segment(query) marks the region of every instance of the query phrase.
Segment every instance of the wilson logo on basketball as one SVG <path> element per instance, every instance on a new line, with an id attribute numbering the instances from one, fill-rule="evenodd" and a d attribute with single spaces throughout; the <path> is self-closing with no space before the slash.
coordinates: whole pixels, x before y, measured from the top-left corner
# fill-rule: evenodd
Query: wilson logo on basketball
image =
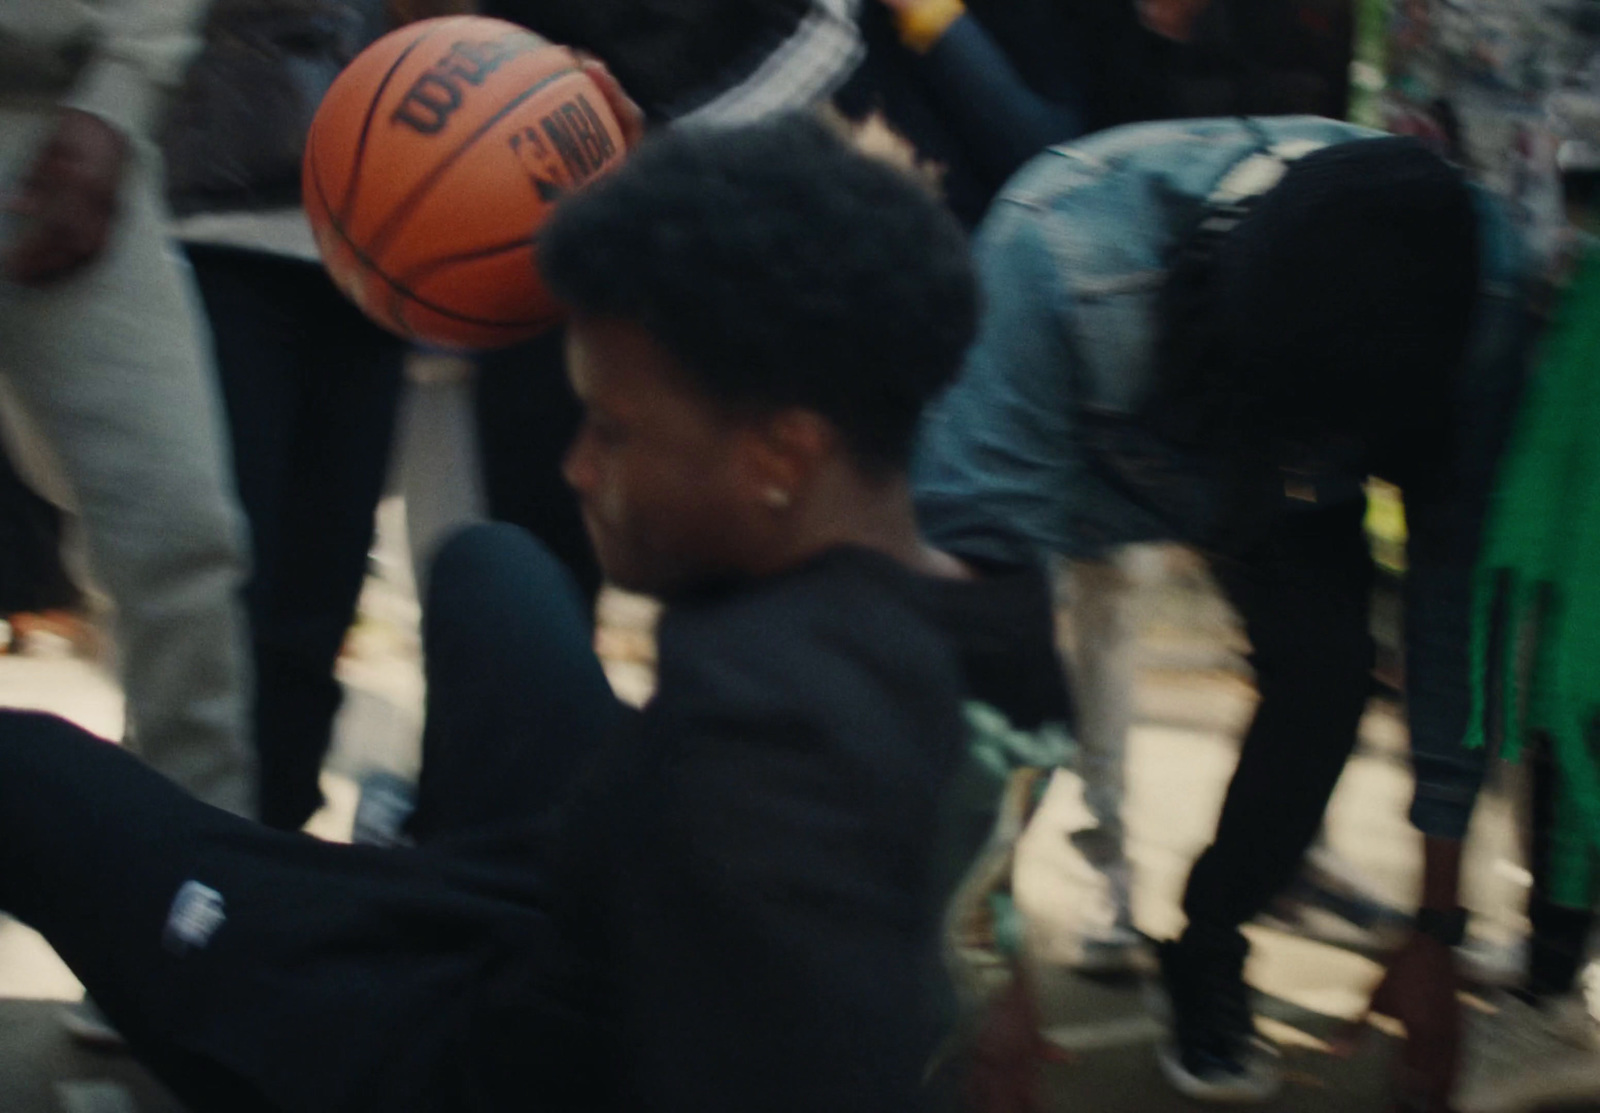
<path id="1" fill-rule="evenodd" d="M 536 126 L 525 127 L 508 138 L 511 150 L 518 155 L 541 199 L 548 202 L 556 201 L 569 189 L 588 181 L 616 155 L 615 143 L 596 110 L 584 95 L 579 94 L 541 118 Z"/>
<path id="2" fill-rule="evenodd" d="M 542 44 L 532 36 L 509 36 L 493 41 L 462 41 L 454 43 L 447 54 L 415 80 L 392 116 L 393 122 L 406 125 L 424 135 L 434 135 L 444 130 L 451 116 L 463 103 L 465 85 L 478 87 L 506 61 L 539 48 Z"/>

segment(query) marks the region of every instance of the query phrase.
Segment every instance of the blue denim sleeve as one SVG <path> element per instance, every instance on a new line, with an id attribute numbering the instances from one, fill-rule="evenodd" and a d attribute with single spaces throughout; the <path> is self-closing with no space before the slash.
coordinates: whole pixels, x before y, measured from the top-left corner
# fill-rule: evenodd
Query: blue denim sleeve
<path id="1" fill-rule="evenodd" d="M 1463 742 L 1470 705 L 1469 671 L 1470 625 L 1474 543 L 1462 556 L 1450 555 L 1450 540 L 1464 537 L 1465 507 L 1438 506 L 1415 510 L 1407 503 L 1412 540 L 1405 595 L 1406 611 L 1407 698 L 1416 787 L 1410 814 L 1412 824 L 1426 835 L 1455 840 L 1463 839 L 1484 774 L 1486 758 L 1483 750 L 1467 750 Z"/>
<path id="2" fill-rule="evenodd" d="M 1464 740 L 1471 703 L 1470 652 L 1474 575 L 1497 467 L 1515 415 L 1534 326 L 1524 294 L 1522 256 L 1516 235 L 1487 196 L 1480 199 L 1484 207 L 1483 267 L 1486 286 L 1465 372 L 1457 386 L 1453 443 L 1447 471 L 1433 482 L 1409 486 L 1405 492 L 1409 535 L 1406 592 L 1407 689 L 1412 755 L 1417 784 L 1410 819 L 1425 835 L 1458 840 L 1464 837 L 1487 764 L 1486 750 L 1466 748 Z"/>
<path id="3" fill-rule="evenodd" d="M 959 379 L 931 409 L 924 422 L 913 468 L 913 483 L 922 527 L 934 543 L 959 541 L 1001 529 L 1046 551 L 1069 550 L 1070 495 L 1082 466 L 1073 427 L 1074 346 L 1068 325 L 1068 297 L 1047 245 L 1049 212 L 1004 200 L 995 206 L 979 231 L 974 247 L 985 307 L 980 332 Z"/>

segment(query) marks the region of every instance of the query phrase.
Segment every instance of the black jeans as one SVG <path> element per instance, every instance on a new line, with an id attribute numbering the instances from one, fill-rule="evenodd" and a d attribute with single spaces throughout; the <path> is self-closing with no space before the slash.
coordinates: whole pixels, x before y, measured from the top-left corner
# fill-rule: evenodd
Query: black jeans
<path id="1" fill-rule="evenodd" d="M 558 329 L 533 341 L 479 357 L 476 412 L 487 508 L 491 519 L 516 524 L 534 535 L 565 563 L 592 602 L 603 579 L 573 494 L 562 476 L 561 463 L 581 421 L 581 408 L 566 378 L 564 364 L 564 330 Z"/>
<path id="2" fill-rule="evenodd" d="M 63 516 L 57 507 L 33 491 L 18 474 L 6 453 L 0 450 L 0 616 L 76 606 L 82 595 L 65 570 L 61 556 Z"/>
<path id="3" fill-rule="evenodd" d="M 403 343 L 368 321 L 337 289 L 319 266 L 290 258 L 230 248 L 194 245 L 188 249 L 214 338 L 216 360 L 229 421 L 237 486 L 252 535 L 253 574 L 246 591 L 255 669 L 253 728 L 259 763 L 259 818 L 271 826 L 296 830 L 322 805 L 319 777 L 342 694 L 333 669 L 358 602 L 388 461 L 400 390 Z"/>
<path id="4" fill-rule="evenodd" d="M 428 598 L 429 727 L 416 850 L 340 846 L 254 824 L 195 801 L 124 752 L 50 716 L 0 711 L 0 906 L 42 932 L 147 1064 L 196 1113 L 501 1110 L 539 1103 L 545 1078 L 555 1087 L 583 1017 L 559 991 L 566 966 L 529 832 L 562 791 L 578 756 L 591 751 L 622 713 L 592 652 L 588 613 L 567 571 L 526 535 L 510 526 L 478 526 L 451 540 L 437 558 Z"/>
<path id="5" fill-rule="evenodd" d="M 1357 729 L 1371 688 L 1374 651 L 1367 615 L 1375 576 L 1362 525 L 1363 504 L 1286 515 L 1263 542 L 1239 559 L 1213 558 L 1212 569 L 1245 621 L 1260 700 L 1228 791 L 1214 839 L 1192 869 L 1183 903 L 1189 922 L 1185 945 L 1243 954 L 1244 942 L 1237 928 L 1258 914 L 1292 878 L 1321 825 L 1327 804 L 1357 738 Z"/>

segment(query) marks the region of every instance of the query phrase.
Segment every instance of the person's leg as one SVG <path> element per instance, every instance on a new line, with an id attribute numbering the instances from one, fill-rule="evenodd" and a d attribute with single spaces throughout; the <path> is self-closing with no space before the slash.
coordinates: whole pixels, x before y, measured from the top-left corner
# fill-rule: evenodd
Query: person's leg
<path id="1" fill-rule="evenodd" d="M 333 669 L 360 594 L 399 401 L 401 343 L 365 320 L 318 267 L 296 260 L 228 249 L 191 249 L 212 324 L 224 392 L 233 429 L 235 468 L 254 540 L 256 570 L 248 594 L 256 665 L 255 738 L 259 762 L 259 816 L 269 826 L 297 830 L 322 804 L 318 778 L 342 692 Z"/>
<path id="2" fill-rule="evenodd" d="M 112 239 L 101 259 L 81 274 L 42 289 L 0 283 L 0 359 L 8 386 L 53 458 L 81 517 L 93 574 L 115 603 L 120 667 L 127 696 L 129 737 L 152 766 L 204 800 L 243 812 L 250 808 L 244 616 L 238 597 L 246 566 L 243 524 L 228 477 L 222 418 L 193 300 L 179 261 L 168 244 L 158 201 L 156 157 L 140 148 L 125 180 Z M 0 183 L 11 180 L 31 155 L 46 116 L 0 111 Z"/>
<path id="3" fill-rule="evenodd" d="M 568 789 L 573 771 L 622 715 L 595 657 L 580 596 L 560 563 L 514 526 L 486 525 L 464 531 L 441 550 L 429 600 L 430 699 L 418 851 L 341 847 L 248 823 L 193 801 L 115 748 L 49 717 L 0 712 L 0 906 L 38 928 L 70 964 L 143 1060 L 195 1109 L 328 1111 L 495 1110 L 554 1084 L 582 1033 L 582 1010 L 557 997 L 569 965 L 539 900 L 539 862 L 513 828 L 533 830 Z"/>
<path id="4" fill-rule="evenodd" d="M 1560 821 L 1571 801 L 1563 797 L 1560 770 L 1553 757 L 1548 736 L 1539 733 L 1526 739 L 1521 760 L 1527 767 L 1528 810 L 1529 858 L 1533 881 L 1527 908 L 1531 927 L 1524 979 L 1518 985 L 1484 995 L 1490 1010 L 1472 1012 L 1466 1018 L 1461 1071 L 1454 1097 L 1456 1106 L 1466 1111 L 1581 1107 L 1600 1099 L 1600 1028 L 1590 1013 L 1579 975 L 1587 959 L 1589 938 L 1594 925 L 1594 854 L 1586 836 L 1578 839 Z"/>
<path id="5" fill-rule="evenodd" d="M 1163 982 L 1172 1005 L 1173 1039 L 1160 1047 L 1159 1058 L 1166 1076 L 1186 1095 L 1214 1100 L 1261 1101 L 1274 1093 L 1281 1079 L 1273 1054 L 1257 1039 L 1243 969 L 1248 945 L 1239 930 L 1292 878 L 1320 826 L 1326 806 L 1353 745 L 1369 689 L 1373 649 L 1366 615 L 1373 574 L 1361 527 L 1361 506 L 1284 516 L 1268 540 L 1242 560 L 1213 560 L 1214 572 L 1246 622 L 1260 700 L 1226 796 L 1214 840 L 1192 869 L 1183 902 L 1189 925 L 1179 941 L 1164 946 L 1161 956 Z"/>
<path id="6" fill-rule="evenodd" d="M 283 522 L 284 543 L 272 607 L 258 639 L 259 668 L 265 671 L 257 728 L 264 731 L 262 809 L 267 821 L 299 826 L 321 805 L 320 770 L 332 740 L 334 718 L 344 693 L 333 671 L 355 613 L 365 577 L 397 419 L 404 344 L 368 321 L 319 269 L 300 276 L 309 322 L 300 347 L 297 376 L 301 407 Z"/>
<path id="7" fill-rule="evenodd" d="M 260 1108 L 199 1070 L 194 1091 L 186 1086 L 187 1066 L 165 1035 L 188 1024 L 186 995 L 172 976 L 183 971 L 183 939 L 169 932 L 169 917 L 180 889 L 192 879 L 213 887 L 217 876 L 196 863 L 205 839 L 220 827 L 250 825 L 190 798 L 121 749 L 93 737 L 60 719 L 33 713 L 0 711 L 0 909 L 40 931 L 136 1047 L 179 1069 L 176 1084 L 189 1096 L 241 1098 L 237 1109 Z M 205 929 L 198 923 L 189 937 L 197 942 Z"/>
<path id="8" fill-rule="evenodd" d="M 0 711 L 0 905 L 44 935 L 124 1034 L 132 1050 L 190 1109 L 233 1113 L 434 1113 L 443 1109 L 488 1113 L 535 1099 L 558 1080 L 582 1014 L 560 998 L 568 959 L 539 898 L 539 862 L 520 860 L 490 868 L 425 852 L 343 846 L 269 829 L 197 802 L 121 750 L 50 716 Z"/>
<path id="9" fill-rule="evenodd" d="M 77 606 L 82 597 L 64 567 L 61 553 L 63 532 L 62 511 L 28 487 L 15 470 L 9 456 L 0 445 L 0 617 L 8 618 L 20 612 L 44 612 Z M 13 645 L 17 634 L 13 629 Z"/>
<path id="10" fill-rule="evenodd" d="M 1131 595 L 1129 578 L 1113 553 L 1104 561 L 1073 561 L 1069 567 L 1069 594 L 1074 636 L 1069 674 L 1078 715 L 1079 772 L 1084 782 L 1084 801 L 1097 825 L 1076 834 L 1072 841 L 1104 879 L 1109 914 L 1099 934 L 1086 939 L 1081 964 L 1084 969 L 1127 967 L 1127 950 L 1137 939 L 1132 929 L 1130 872 L 1125 849 L 1126 835 L 1122 812 L 1126 778 L 1126 743 L 1132 717 L 1133 671 L 1133 628 L 1128 610 Z"/>
<path id="11" fill-rule="evenodd" d="M 1529 741 L 1525 754 L 1530 767 L 1531 809 L 1531 869 L 1533 880 L 1528 912 L 1531 927 L 1527 979 L 1524 989 L 1529 1000 L 1569 995 L 1577 985 L 1578 975 L 1587 957 L 1589 938 L 1595 924 L 1594 855 L 1588 845 L 1573 845 L 1564 841 L 1570 837 L 1557 820 L 1562 806 L 1560 776 L 1548 735 L 1538 735 Z M 1587 879 L 1562 878 L 1569 883 L 1563 888 L 1588 891 L 1577 899 L 1557 900 L 1557 870 L 1587 872 Z"/>
<path id="12" fill-rule="evenodd" d="M 562 477 L 561 462 L 581 420 L 581 409 L 564 374 L 563 333 L 559 330 L 531 342 L 481 357 L 476 394 L 479 438 L 490 518 L 519 525 L 543 542 L 570 570 L 582 591 L 593 601 L 600 588 L 602 577 L 573 494 Z"/>
<path id="13" fill-rule="evenodd" d="M 441 547 L 432 571 L 424 613 L 424 643 L 429 698 L 417 808 L 407 829 L 421 846 L 518 823 L 554 804 L 565 792 L 577 768 L 618 724 L 625 710 L 613 694 L 595 653 L 587 604 L 567 568 L 544 547 L 518 527 L 497 523 L 469 527 Z"/>
<path id="14" fill-rule="evenodd" d="M 412 349 L 404 358 L 405 393 L 397 451 L 413 580 L 420 598 L 426 595 L 427 573 L 440 546 L 465 526 L 488 521 L 474 406 L 476 368 L 470 356 Z"/>
<path id="15" fill-rule="evenodd" d="M 252 732 L 257 760 L 257 817 L 272 826 L 298 827 L 262 810 L 263 799 L 282 778 L 276 771 L 273 731 L 263 728 L 263 717 L 272 713 L 274 669 L 262 649 L 274 602 L 284 596 L 281 580 L 291 467 L 301 406 L 296 363 L 300 335 L 305 328 L 300 292 L 265 255 L 231 248 L 192 244 L 186 249 L 210 326 L 217 374 L 229 426 L 232 472 L 250 531 L 252 570 L 244 595 L 249 620 L 251 647 L 256 667 L 251 702 Z"/>
<path id="16" fill-rule="evenodd" d="M 1329 799 L 1354 745 L 1369 691 L 1373 648 L 1366 615 L 1374 574 L 1362 530 L 1360 506 L 1288 518 L 1262 550 L 1243 561 L 1214 561 L 1214 572 L 1246 623 L 1260 702 L 1244 741 L 1213 841 L 1192 869 L 1183 902 L 1189 921 L 1184 944 L 1243 951 L 1237 927 L 1255 916 L 1290 881 L 1318 831 Z"/>

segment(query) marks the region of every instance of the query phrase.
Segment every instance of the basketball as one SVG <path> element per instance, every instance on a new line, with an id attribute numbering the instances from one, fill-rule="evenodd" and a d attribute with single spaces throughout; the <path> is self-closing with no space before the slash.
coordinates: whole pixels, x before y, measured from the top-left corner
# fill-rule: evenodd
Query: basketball
<path id="1" fill-rule="evenodd" d="M 419 21 L 384 36 L 355 58 L 331 85 L 310 126 L 303 164 L 303 201 L 325 266 L 340 289 L 378 324 L 410 340 L 457 350 L 501 347 L 536 335 L 558 321 L 559 310 L 537 274 L 535 255 L 538 228 L 559 199 L 614 166 L 625 156 L 623 132 L 604 95 L 570 52 L 508 22 L 464 15 Z"/>

